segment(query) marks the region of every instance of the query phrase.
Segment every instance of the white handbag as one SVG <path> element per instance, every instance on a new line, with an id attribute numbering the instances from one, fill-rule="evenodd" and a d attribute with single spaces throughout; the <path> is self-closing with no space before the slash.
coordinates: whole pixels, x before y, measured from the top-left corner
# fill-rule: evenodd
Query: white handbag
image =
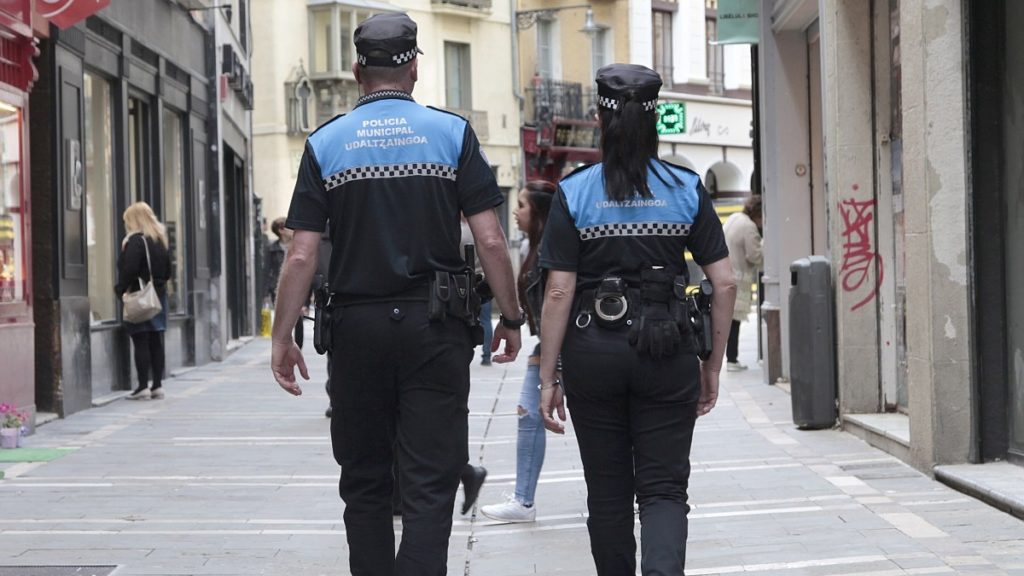
<path id="1" fill-rule="evenodd" d="M 141 278 L 137 279 L 141 288 L 134 292 L 126 292 L 122 294 L 123 306 L 123 317 L 127 322 L 136 323 L 146 322 L 159 314 L 162 310 L 162 305 L 153 283 L 153 276 L 147 240 L 142 236 L 146 254 L 147 264 L 150 274 L 150 280 L 144 283 Z"/>

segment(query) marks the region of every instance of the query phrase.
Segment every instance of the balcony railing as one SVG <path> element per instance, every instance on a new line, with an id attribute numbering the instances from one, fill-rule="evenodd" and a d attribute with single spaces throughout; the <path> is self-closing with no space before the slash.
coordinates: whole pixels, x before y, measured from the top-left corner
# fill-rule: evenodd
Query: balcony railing
<path id="1" fill-rule="evenodd" d="M 556 118 L 579 120 L 593 120 L 596 109 L 593 90 L 588 88 L 584 89 L 580 83 L 558 81 L 544 78 L 535 78 L 530 87 L 526 89 L 525 120 L 527 124 L 537 125 L 547 123 Z"/>

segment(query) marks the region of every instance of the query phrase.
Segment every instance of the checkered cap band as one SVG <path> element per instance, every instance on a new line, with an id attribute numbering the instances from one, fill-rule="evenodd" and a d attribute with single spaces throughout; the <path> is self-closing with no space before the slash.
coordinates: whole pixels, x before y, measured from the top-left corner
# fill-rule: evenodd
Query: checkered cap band
<path id="1" fill-rule="evenodd" d="M 418 48 L 414 48 L 406 52 L 398 54 L 392 56 L 392 60 L 398 65 L 402 65 L 411 61 L 417 56 L 418 52 Z"/>
<path id="2" fill-rule="evenodd" d="M 598 104 L 602 107 L 614 110 L 618 108 L 618 99 L 609 98 L 604 96 L 598 96 Z M 657 100 L 650 100 L 648 101 L 642 102 L 643 110 L 649 112 L 655 110 L 657 106 Z"/>
<path id="3" fill-rule="evenodd" d="M 579 230 L 581 240 L 588 240 L 619 236 L 689 236 L 691 224 L 650 222 L 652 223 L 616 223 L 587 227 Z"/>
<path id="4" fill-rule="evenodd" d="M 330 190 L 336 188 L 346 183 L 359 180 L 399 178 L 418 176 L 435 177 L 455 181 L 457 172 L 456 167 L 432 163 L 411 163 L 405 164 L 354 167 L 334 174 L 324 179 L 325 189 Z"/>

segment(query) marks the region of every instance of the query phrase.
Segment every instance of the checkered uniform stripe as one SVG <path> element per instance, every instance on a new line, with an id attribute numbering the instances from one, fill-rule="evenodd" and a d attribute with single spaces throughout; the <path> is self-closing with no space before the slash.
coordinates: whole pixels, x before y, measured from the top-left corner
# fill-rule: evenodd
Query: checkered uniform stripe
<path id="1" fill-rule="evenodd" d="M 375 166 L 366 166 L 351 168 L 332 175 L 324 180 L 326 189 L 330 190 L 351 181 L 371 179 L 399 178 L 417 176 L 435 177 L 455 181 L 457 172 L 455 167 L 432 163 L 412 163 L 408 164 L 402 164 Z"/>
<path id="2" fill-rule="evenodd" d="M 363 96 L 358 99 L 356 105 L 357 106 L 361 105 L 369 101 L 390 98 L 394 98 L 411 99 L 411 96 L 407 93 L 395 90 L 383 90 L 370 93 Z"/>
<path id="3" fill-rule="evenodd" d="M 406 52 L 398 54 L 392 56 L 393 61 L 400 65 L 404 64 L 411 61 L 416 57 L 418 53 L 417 48 L 414 48 Z"/>
<path id="4" fill-rule="evenodd" d="M 588 227 L 579 230 L 581 240 L 587 240 L 619 236 L 689 236 L 691 224 L 649 222 L 651 223 L 620 223 L 606 224 Z"/>
<path id="5" fill-rule="evenodd" d="M 614 110 L 618 109 L 618 100 L 599 95 L 598 100 L 598 104 L 602 107 L 608 108 Z M 650 100 L 648 101 L 642 102 L 643 109 L 649 112 L 655 110 L 657 106 L 657 100 Z"/>

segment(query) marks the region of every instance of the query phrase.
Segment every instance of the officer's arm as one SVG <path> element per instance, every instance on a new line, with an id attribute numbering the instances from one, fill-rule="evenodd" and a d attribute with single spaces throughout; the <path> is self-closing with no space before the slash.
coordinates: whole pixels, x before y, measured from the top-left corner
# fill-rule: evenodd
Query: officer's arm
<path id="1" fill-rule="evenodd" d="M 717 261 L 701 267 L 705 274 L 712 284 L 713 288 L 712 297 L 712 313 L 713 347 L 711 356 L 703 365 L 716 372 L 720 371 L 730 329 L 736 298 L 737 286 L 729 258 L 725 257 Z"/>
<path id="2" fill-rule="evenodd" d="M 542 386 L 550 386 L 555 380 L 557 361 L 570 318 L 574 298 L 577 276 L 576 272 L 557 270 L 548 270 L 541 322 L 541 360 L 540 373 Z"/>
<path id="3" fill-rule="evenodd" d="M 507 249 L 506 238 L 494 210 L 484 210 L 467 218 L 476 245 L 477 253 L 495 300 L 502 315 L 511 320 L 520 319 L 520 310 L 515 285 L 514 275 Z"/>
<path id="4" fill-rule="evenodd" d="M 292 344 L 292 331 L 298 320 L 303 306 L 307 300 L 313 276 L 316 269 L 321 233 L 301 230 L 296 230 L 280 274 L 272 335 L 274 341 L 288 344 Z"/>

